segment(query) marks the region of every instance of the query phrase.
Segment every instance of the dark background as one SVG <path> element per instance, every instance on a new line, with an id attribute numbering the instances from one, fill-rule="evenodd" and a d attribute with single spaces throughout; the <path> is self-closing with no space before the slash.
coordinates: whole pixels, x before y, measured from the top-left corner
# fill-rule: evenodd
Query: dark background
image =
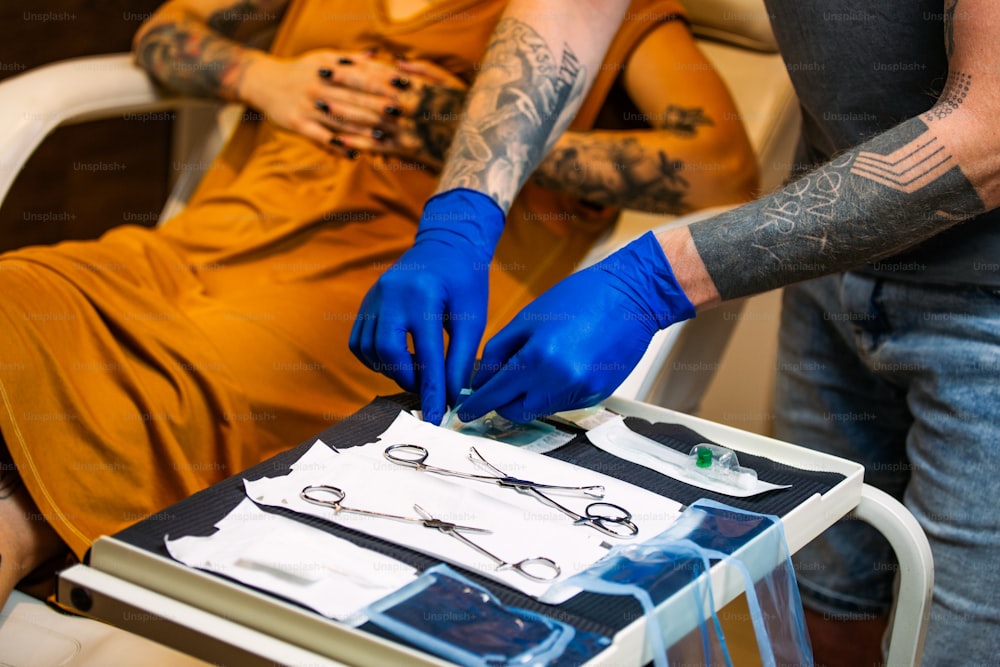
<path id="1" fill-rule="evenodd" d="M 172 120 L 139 121 L 116 118 L 57 129 L 39 148 L 20 175 L 0 209 L 0 250 L 68 239 L 94 238 L 115 225 L 155 218 L 167 196 L 171 165 L 169 149 Z M 0 4 L 0 81 L 47 63 L 74 57 L 129 51 L 135 29 L 163 0 L 49 0 L 45 2 L 26 0 Z M 116 163 L 115 170 L 95 171 L 73 167 L 81 163 Z"/>

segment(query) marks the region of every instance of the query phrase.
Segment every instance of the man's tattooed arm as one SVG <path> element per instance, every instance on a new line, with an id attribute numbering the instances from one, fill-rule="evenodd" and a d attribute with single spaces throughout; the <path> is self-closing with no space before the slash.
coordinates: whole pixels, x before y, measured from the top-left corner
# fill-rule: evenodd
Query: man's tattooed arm
<path id="1" fill-rule="evenodd" d="M 240 81 L 248 61 L 247 48 L 267 48 L 280 21 L 288 0 L 266 0 L 248 1 L 238 0 L 229 5 L 210 8 L 208 14 L 203 16 L 181 3 L 169 3 L 156 12 L 140 29 L 134 41 L 133 51 L 137 62 L 159 81 L 171 89 L 189 95 L 236 100 Z"/>
<path id="2" fill-rule="evenodd" d="M 769 196 L 701 224 L 694 224 L 690 230 L 695 246 L 723 301 L 830 273 L 851 269 L 901 251 L 960 221 L 985 211 L 984 204 L 950 151 L 924 119 L 914 118 L 862 145 Z"/>
<path id="3" fill-rule="evenodd" d="M 1000 7 L 987 0 L 965 0 L 947 3 L 948 16 L 943 37 L 949 53 L 949 80 L 934 107 L 840 156 L 823 167 L 766 198 L 690 228 L 690 239 L 720 298 L 729 299 L 830 273 L 854 268 L 900 252 L 968 218 L 1000 206 L 1000 133 L 994 121 L 1000 111 L 1000 76 L 990 58 L 1000 37 Z M 704 275 L 691 276 L 691 285 L 704 289 Z"/>

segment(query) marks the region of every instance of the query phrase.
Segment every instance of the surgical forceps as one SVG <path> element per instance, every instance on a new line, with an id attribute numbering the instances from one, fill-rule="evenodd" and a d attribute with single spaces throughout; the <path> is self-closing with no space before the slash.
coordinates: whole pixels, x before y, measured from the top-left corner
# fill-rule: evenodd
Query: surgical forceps
<path id="1" fill-rule="evenodd" d="M 545 494 L 541 490 L 578 493 L 595 498 L 604 498 L 604 487 L 599 485 L 578 487 L 543 484 L 517 478 L 508 475 L 485 459 L 474 447 L 469 447 L 469 460 L 491 471 L 493 475 L 481 475 L 450 470 L 426 464 L 429 453 L 425 447 L 413 444 L 398 444 L 387 447 L 384 451 L 384 457 L 393 463 L 433 473 L 491 483 L 533 496 L 545 504 L 558 510 L 573 519 L 574 525 L 586 525 L 612 537 L 629 538 L 638 534 L 638 528 L 632 520 L 632 514 L 621 506 L 606 502 L 593 502 L 586 507 L 583 514 L 577 513 Z"/>
<path id="2" fill-rule="evenodd" d="M 546 557 L 526 558 L 516 562 L 508 562 L 488 551 L 465 536 L 459 531 L 487 534 L 493 532 L 487 529 L 461 525 L 435 518 L 418 504 L 412 505 L 419 517 L 410 517 L 344 506 L 342 502 L 347 495 L 340 488 L 328 485 L 311 485 L 304 488 L 299 494 L 300 498 L 310 503 L 331 508 L 337 513 L 341 511 L 363 515 L 421 524 L 423 527 L 435 529 L 462 542 L 488 558 L 495 563 L 497 571 L 510 569 L 529 579 L 541 582 L 552 581 L 560 576 L 561 568 L 555 561 Z M 316 495 L 323 493 L 332 498 L 321 498 Z"/>

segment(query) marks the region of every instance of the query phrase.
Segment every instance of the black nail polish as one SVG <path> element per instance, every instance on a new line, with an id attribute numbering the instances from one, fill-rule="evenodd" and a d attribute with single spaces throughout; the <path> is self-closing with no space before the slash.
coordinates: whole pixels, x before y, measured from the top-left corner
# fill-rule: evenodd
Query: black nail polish
<path id="1" fill-rule="evenodd" d="M 317 100 L 315 103 L 315 108 L 325 113 L 329 113 L 330 109 L 328 105 L 322 100 Z"/>
<path id="2" fill-rule="evenodd" d="M 326 68 L 321 68 L 317 71 L 319 76 L 324 79 L 331 79 L 333 75 L 332 69 Z"/>
<path id="3" fill-rule="evenodd" d="M 329 141 L 330 144 L 334 146 L 341 147 L 343 146 L 343 140 L 337 136 L 333 136 Z"/>
<path id="4" fill-rule="evenodd" d="M 343 57 L 343 56 L 338 58 L 338 63 L 344 65 L 353 65 L 354 61 L 347 57 Z"/>
<path id="5" fill-rule="evenodd" d="M 386 136 L 386 132 L 379 128 L 373 128 L 371 132 L 371 136 L 377 141 L 383 140 Z"/>
<path id="6" fill-rule="evenodd" d="M 391 78 L 391 85 L 401 90 L 405 90 L 409 88 L 410 82 L 407 77 L 400 77 L 399 76 Z"/>
<path id="7" fill-rule="evenodd" d="M 397 117 L 401 115 L 401 110 L 394 106 L 386 106 L 384 109 L 385 114 L 391 116 Z"/>
<path id="8" fill-rule="evenodd" d="M 347 157 L 352 160 L 356 159 L 360 154 L 360 151 L 356 149 L 351 149 L 347 151 Z"/>

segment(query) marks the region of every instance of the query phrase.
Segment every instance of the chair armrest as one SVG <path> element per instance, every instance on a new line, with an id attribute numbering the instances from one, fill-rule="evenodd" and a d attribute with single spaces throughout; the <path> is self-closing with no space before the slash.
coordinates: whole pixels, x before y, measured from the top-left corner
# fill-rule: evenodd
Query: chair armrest
<path id="1" fill-rule="evenodd" d="M 33 152 L 50 133 L 59 126 L 135 113 L 159 111 L 193 105 L 210 105 L 214 102 L 170 95 L 155 85 L 143 69 L 134 64 L 131 54 L 120 53 L 76 58 L 35 68 L 0 83 L 0 202 Z"/>

